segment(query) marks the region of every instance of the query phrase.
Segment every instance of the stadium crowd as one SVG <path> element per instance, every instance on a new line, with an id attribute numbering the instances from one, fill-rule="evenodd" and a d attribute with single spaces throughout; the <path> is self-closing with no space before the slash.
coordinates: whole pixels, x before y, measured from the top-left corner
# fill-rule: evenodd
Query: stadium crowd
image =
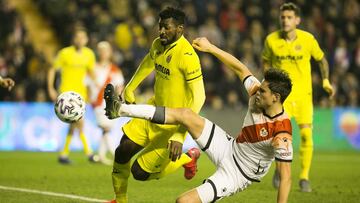
<path id="1" fill-rule="evenodd" d="M 32 1 L 43 20 L 56 35 L 60 48 L 70 44 L 71 34 L 74 28 L 79 26 L 87 28 L 90 38 L 88 46 L 94 50 L 99 41 L 106 40 L 110 42 L 115 50 L 114 61 L 121 69 L 127 82 L 130 79 L 143 57 L 147 53 L 152 41 L 157 35 L 158 11 L 168 5 L 177 5 L 183 9 L 187 15 L 186 35 L 190 42 L 197 36 L 205 36 L 216 45 L 229 52 L 239 58 L 260 78 L 262 74 L 261 65 L 261 55 L 265 36 L 278 28 L 278 21 L 279 7 L 285 0 L 272 0 L 268 1 L 254 0 L 192 0 L 175 1 L 147 0 L 38 0 Z M 312 68 L 314 105 L 322 107 L 345 106 L 360 107 L 359 83 L 360 79 L 360 3 L 356 0 L 316 0 L 310 1 L 298 0 L 294 1 L 302 8 L 302 20 L 300 28 L 308 31 L 314 35 L 325 53 L 330 65 L 330 80 L 337 92 L 334 99 L 330 100 L 322 88 L 321 78 L 319 68 L 314 64 Z M 19 11 L 8 0 L 0 0 L 0 76 L 13 78 L 16 82 L 15 90 L 11 92 L 0 89 L 0 99 L 7 101 L 30 101 L 43 102 L 50 101 L 46 89 L 47 71 L 51 65 L 51 61 L 46 58 L 44 52 L 34 49 L 34 44 L 28 34 L 29 28 L 25 22 L 24 15 L 19 15 Z M 210 55 L 199 53 L 203 71 L 207 98 L 206 104 L 220 110 L 225 106 L 240 107 L 247 103 L 246 93 L 236 75 L 227 69 Z M 149 77 L 141 87 L 139 92 L 140 98 L 145 98 L 152 93 L 152 84 L 155 77 Z"/>

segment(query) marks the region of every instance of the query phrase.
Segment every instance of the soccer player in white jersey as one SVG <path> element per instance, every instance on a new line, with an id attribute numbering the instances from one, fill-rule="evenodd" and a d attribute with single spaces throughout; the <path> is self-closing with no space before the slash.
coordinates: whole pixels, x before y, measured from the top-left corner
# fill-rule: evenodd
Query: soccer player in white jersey
<path id="1" fill-rule="evenodd" d="M 184 193 L 177 198 L 176 202 L 184 203 L 203 202 L 212 202 L 231 195 L 243 190 L 253 182 L 260 182 L 261 178 L 267 173 L 274 159 L 280 164 L 277 165 L 280 175 L 280 185 L 277 197 L 277 202 L 287 202 L 288 197 L 291 186 L 291 163 L 293 154 L 292 145 L 292 130 L 289 118 L 283 109 L 283 102 L 289 94 L 292 86 L 290 78 L 284 71 L 277 69 L 271 69 L 264 73 L 264 81 L 260 83 L 252 74 L 247 67 L 233 56 L 212 44 L 205 38 L 198 38 L 193 41 L 193 46 L 200 51 L 211 53 L 234 71 L 242 81 L 249 95 L 249 107 L 239 136 L 235 139 L 209 120 L 198 115 L 188 108 L 175 108 L 147 105 L 122 104 L 114 92 L 114 87 L 110 84 L 106 87 L 104 95 L 107 104 L 106 115 L 127 116 L 145 119 L 160 124 L 181 124 L 186 128 L 197 143 L 217 167 L 217 171 L 201 185 Z"/>
<path id="2" fill-rule="evenodd" d="M 100 162 L 108 165 L 112 165 L 112 160 L 108 159 L 106 155 L 108 151 L 114 155 L 115 148 L 113 150 L 109 141 L 108 135 L 110 131 L 114 125 L 114 121 L 107 118 L 104 111 L 105 103 L 103 97 L 104 91 L 106 84 L 111 83 L 115 85 L 116 89 L 116 93 L 120 94 L 122 92 L 124 83 L 124 78 L 122 73 L 119 67 L 118 67 L 111 61 L 112 57 L 112 49 L 110 43 L 106 41 L 102 41 L 97 44 L 98 61 L 95 66 L 94 72 L 96 76 L 94 83 L 89 84 L 100 84 L 100 86 L 92 85 L 90 89 L 91 95 L 92 106 L 93 106 L 96 119 L 98 125 L 102 131 L 102 137 L 99 146 L 98 154 L 99 156 Z"/>

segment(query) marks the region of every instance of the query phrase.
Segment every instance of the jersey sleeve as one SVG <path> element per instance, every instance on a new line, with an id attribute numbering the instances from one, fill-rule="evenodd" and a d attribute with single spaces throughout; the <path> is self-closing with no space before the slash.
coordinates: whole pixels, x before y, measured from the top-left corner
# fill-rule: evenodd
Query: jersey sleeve
<path id="1" fill-rule="evenodd" d="M 292 138 L 290 134 L 283 132 L 285 133 L 280 133 L 273 139 L 273 143 L 272 144 L 274 148 L 275 155 L 275 159 L 276 161 L 291 162 L 293 158 L 293 151 L 292 142 Z"/>
<path id="2" fill-rule="evenodd" d="M 269 42 L 269 38 L 266 38 L 265 42 L 264 43 L 264 48 L 262 52 L 262 58 L 267 61 L 270 61 L 271 60 L 272 52 Z"/>
<path id="3" fill-rule="evenodd" d="M 248 94 L 250 96 L 254 95 L 260 86 L 260 84 L 259 80 L 252 75 L 248 75 L 250 76 L 245 77 L 243 81 L 243 83 Z"/>
<path id="4" fill-rule="evenodd" d="M 320 61 L 324 56 L 324 54 L 319 45 L 316 39 L 312 36 L 311 37 L 311 50 L 310 52 L 312 56 L 316 61 Z"/>
<path id="5" fill-rule="evenodd" d="M 185 77 L 186 81 L 189 82 L 190 82 L 202 79 L 202 72 L 199 58 L 195 51 L 193 50 L 189 50 L 181 53 L 182 54 L 182 58 L 180 66 L 183 70 Z"/>
<path id="6" fill-rule="evenodd" d="M 64 58 L 65 58 L 64 50 L 60 50 L 57 55 L 54 61 L 53 66 L 54 68 L 58 70 L 59 69 L 64 66 L 64 62 L 65 62 Z"/>

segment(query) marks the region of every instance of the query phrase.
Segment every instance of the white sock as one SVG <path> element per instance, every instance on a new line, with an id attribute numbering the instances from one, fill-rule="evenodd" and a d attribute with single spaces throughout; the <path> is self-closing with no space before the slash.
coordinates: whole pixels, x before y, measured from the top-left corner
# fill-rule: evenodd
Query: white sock
<path id="1" fill-rule="evenodd" d="M 154 116 L 156 107 L 151 105 L 143 105 L 125 104 L 121 104 L 121 106 L 119 110 L 119 115 L 122 116 L 127 116 L 131 117 L 147 119 L 147 120 L 151 120 L 153 117 Z"/>
<path id="2" fill-rule="evenodd" d="M 103 137 L 106 147 L 107 151 L 109 151 L 113 156 L 115 152 L 115 149 L 112 148 L 109 138 L 109 134 L 108 132 L 104 134 Z"/>
<path id="3" fill-rule="evenodd" d="M 107 135 L 105 134 L 103 134 L 101 138 L 99 148 L 99 153 L 98 151 L 100 159 L 106 159 L 106 155 L 107 149 L 106 139 Z"/>

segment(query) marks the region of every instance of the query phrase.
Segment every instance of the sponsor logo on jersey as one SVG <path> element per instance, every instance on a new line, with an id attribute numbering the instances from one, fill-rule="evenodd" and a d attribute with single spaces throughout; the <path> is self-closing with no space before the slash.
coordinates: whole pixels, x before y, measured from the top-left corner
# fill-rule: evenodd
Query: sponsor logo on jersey
<path id="1" fill-rule="evenodd" d="M 155 63 L 155 68 L 157 71 L 162 73 L 168 76 L 170 76 L 170 69 L 167 68 L 159 64 Z"/>
<path id="2" fill-rule="evenodd" d="M 191 56 L 193 54 L 189 52 L 185 52 L 187 53 L 184 53 L 184 55 L 188 55 Z"/>
<path id="3" fill-rule="evenodd" d="M 276 59 L 279 60 L 302 60 L 303 58 L 303 56 L 301 55 L 293 56 L 295 55 L 288 55 L 284 56 L 276 56 Z"/>
<path id="4" fill-rule="evenodd" d="M 268 134 L 268 132 L 265 127 L 264 127 L 260 129 L 260 136 L 262 137 L 266 137 Z"/>

